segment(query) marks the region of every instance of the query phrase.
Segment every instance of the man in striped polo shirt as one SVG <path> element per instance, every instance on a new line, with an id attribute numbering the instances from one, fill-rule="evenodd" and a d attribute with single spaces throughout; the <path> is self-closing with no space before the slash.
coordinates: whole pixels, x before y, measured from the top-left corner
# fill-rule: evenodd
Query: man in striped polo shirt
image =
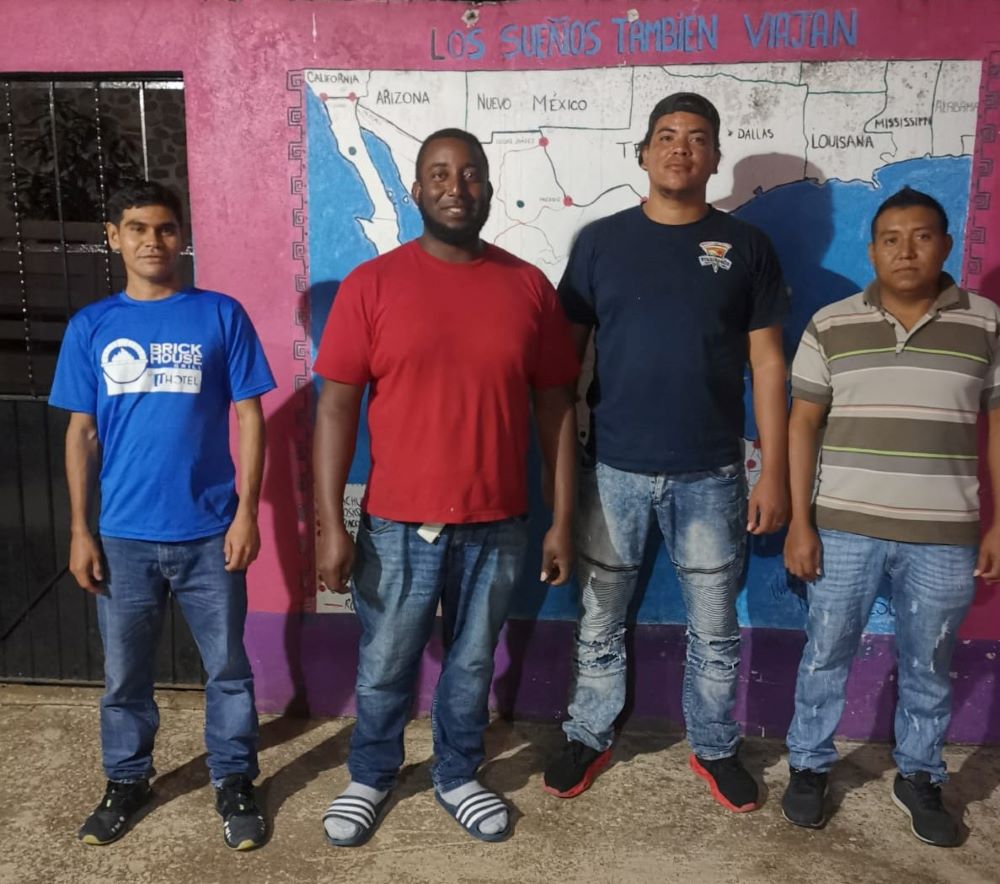
<path id="1" fill-rule="evenodd" d="M 838 756 L 832 739 L 845 703 L 845 685 L 853 657 L 883 578 L 889 579 L 895 607 L 899 697 L 895 720 L 895 803 L 910 816 L 913 833 L 924 842 L 944 846 L 957 844 L 959 827 L 943 807 L 939 787 L 947 776 L 941 750 L 950 715 L 950 661 L 959 626 L 973 598 L 976 575 L 990 581 L 1000 579 L 1000 530 L 991 527 L 980 543 L 977 468 L 977 420 L 980 409 L 989 412 L 992 487 L 1000 489 L 1000 310 L 990 301 L 962 290 L 942 269 L 952 247 L 944 208 L 931 197 L 906 187 L 880 205 L 873 221 L 869 254 L 877 278 L 864 291 L 821 309 L 808 325 L 794 361 L 789 442 L 792 514 L 784 552 L 788 572 L 810 583 L 807 641 L 798 672 L 794 717 L 787 737 L 791 778 L 781 806 L 786 819 L 799 826 L 822 826 L 828 773 Z"/>

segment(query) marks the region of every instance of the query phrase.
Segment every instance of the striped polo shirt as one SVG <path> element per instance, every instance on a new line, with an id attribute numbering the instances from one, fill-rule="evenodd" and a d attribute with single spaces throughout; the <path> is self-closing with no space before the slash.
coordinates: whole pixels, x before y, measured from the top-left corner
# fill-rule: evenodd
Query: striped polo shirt
<path id="1" fill-rule="evenodd" d="M 877 284 L 817 311 L 804 333 L 792 367 L 792 396 L 829 407 L 821 439 L 815 505 L 817 526 L 896 541 L 972 545 L 979 543 L 979 512 L 977 466 L 977 420 L 980 410 L 1000 406 L 1000 310 L 993 302 L 959 288 L 950 277 L 943 273 L 940 293 L 929 312 L 909 330 L 881 307 Z"/>

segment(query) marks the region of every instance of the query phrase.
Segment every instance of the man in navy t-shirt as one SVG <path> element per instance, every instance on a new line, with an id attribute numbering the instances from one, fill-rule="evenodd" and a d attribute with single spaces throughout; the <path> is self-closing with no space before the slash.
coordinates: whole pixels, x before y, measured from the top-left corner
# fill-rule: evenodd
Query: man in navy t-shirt
<path id="1" fill-rule="evenodd" d="M 579 480 L 578 573 L 582 591 L 565 748 L 545 771 L 545 789 L 563 798 L 584 791 L 610 759 L 613 727 L 626 698 L 625 621 L 651 524 L 657 522 L 681 585 L 687 612 L 688 642 L 682 701 L 695 772 L 707 781 L 715 798 L 731 811 L 750 811 L 757 806 L 758 786 L 738 761 L 739 729 L 732 717 L 740 656 L 735 600 L 743 582 L 746 535 L 776 531 L 786 514 L 786 370 L 779 327 L 787 306 L 787 293 L 773 248 L 764 233 L 711 207 L 706 201 L 707 182 L 720 161 L 718 112 L 708 100 L 693 93 L 678 93 L 661 100 L 652 111 L 639 160 L 649 177 L 649 198 L 642 205 L 592 223 L 579 234 L 558 290 L 581 353 L 594 333 L 595 375 L 588 394 L 592 424 Z M 763 462 L 760 478 L 747 501 L 741 444 L 744 370 L 748 360 L 752 371 L 754 410 L 760 433 Z"/>
<path id="2" fill-rule="evenodd" d="M 105 658 L 106 691 L 101 703 L 102 757 L 108 780 L 104 797 L 78 831 L 84 844 L 105 845 L 124 835 L 152 794 L 149 784 L 158 713 L 153 693 L 154 659 L 169 594 L 178 601 L 197 644 L 207 676 L 205 737 L 211 776 L 227 845 L 244 850 L 263 844 L 267 826 L 254 798 L 258 734 L 251 669 L 243 645 L 246 599 L 245 570 L 259 553 L 257 513 L 264 454 L 264 425 L 259 396 L 276 386 L 252 324 L 239 303 L 223 294 L 182 287 L 177 265 L 183 246 L 181 207 L 176 195 L 158 184 L 143 182 L 124 188 L 108 202 L 107 236 L 112 249 L 121 254 L 127 274 L 125 290 L 81 309 L 70 321 L 60 353 L 49 403 L 71 412 L 66 439 L 66 468 L 71 508 L 70 570 L 82 588 L 95 594 Z M 229 445 L 229 412 L 234 402 L 239 429 L 239 492 Z M 91 532 L 89 518 L 98 473 L 101 495 L 98 541 Z"/>

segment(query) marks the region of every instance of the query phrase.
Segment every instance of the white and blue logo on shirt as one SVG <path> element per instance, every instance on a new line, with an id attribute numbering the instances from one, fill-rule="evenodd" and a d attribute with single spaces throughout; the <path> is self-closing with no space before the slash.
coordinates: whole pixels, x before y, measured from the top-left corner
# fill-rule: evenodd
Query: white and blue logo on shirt
<path id="1" fill-rule="evenodd" d="M 202 371 L 202 345 L 198 343 L 158 342 L 149 344 L 149 353 L 137 342 L 128 338 L 116 338 L 102 350 L 101 365 L 109 396 L 133 393 L 158 392 L 173 392 L 197 394 L 201 391 Z"/>

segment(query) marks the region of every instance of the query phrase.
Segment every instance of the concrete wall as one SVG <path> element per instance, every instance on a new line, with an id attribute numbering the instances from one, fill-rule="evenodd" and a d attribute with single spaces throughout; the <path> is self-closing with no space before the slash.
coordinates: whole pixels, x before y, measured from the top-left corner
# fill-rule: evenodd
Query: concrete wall
<path id="1" fill-rule="evenodd" d="M 652 0 L 639 6 L 644 22 L 661 18 L 660 43 L 632 39 L 624 9 L 590 0 L 571 4 L 530 0 L 477 7 L 441 2 L 337 2 L 333 0 L 133 0 L 122 2 L 37 0 L 31 4 L 0 0 L 0 64 L 5 72 L 182 71 L 185 83 L 191 209 L 199 285 L 233 293 L 247 306 L 263 340 L 280 388 L 265 399 L 269 450 L 261 518 L 264 548 L 251 573 L 247 642 L 258 677 L 259 704 L 268 711 L 294 707 L 328 715 L 351 710 L 357 630 L 354 616 L 320 612 L 331 606 L 317 596 L 312 554 L 313 523 L 308 463 L 311 401 L 310 360 L 328 301 L 317 299 L 311 257 L 339 244 L 311 242 L 310 187 L 317 170 L 308 168 L 308 70 L 531 71 L 636 66 L 904 59 L 965 60 L 983 64 L 966 216 L 960 219 L 969 245 L 954 259 L 969 287 L 1000 300 L 1000 207 L 992 200 L 1000 114 L 1000 41 L 1000 8 L 991 0 L 860 0 L 852 5 L 722 0 L 685 6 Z M 751 732 L 780 734 L 789 720 L 794 673 L 801 645 L 801 603 L 781 577 L 779 543 L 755 548 L 746 598 L 760 600 L 760 617 L 744 599 L 741 611 L 746 636 L 739 712 Z M 505 711 L 545 717 L 560 714 L 568 680 L 572 598 L 566 590 L 527 585 L 498 652 L 496 704 Z M 967 620 L 955 662 L 956 707 L 951 736 L 968 741 L 1000 740 L 1000 711 L 993 702 L 1000 637 L 1000 599 L 983 587 Z M 669 604 L 671 580 L 660 561 L 651 565 L 647 610 L 635 632 L 635 715 L 680 720 L 679 687 L 683 629 Z M 876 622 L 865 639 L 852 681 L 842 732 L 854 737 L 888 736 L 893 692 L 891 639 Z M 420 707 L 427 709 L 441 648 L 430 647 L 421 676 Z M 576 42 L 553 39 L 551 20 L 580 22 Z"/>

